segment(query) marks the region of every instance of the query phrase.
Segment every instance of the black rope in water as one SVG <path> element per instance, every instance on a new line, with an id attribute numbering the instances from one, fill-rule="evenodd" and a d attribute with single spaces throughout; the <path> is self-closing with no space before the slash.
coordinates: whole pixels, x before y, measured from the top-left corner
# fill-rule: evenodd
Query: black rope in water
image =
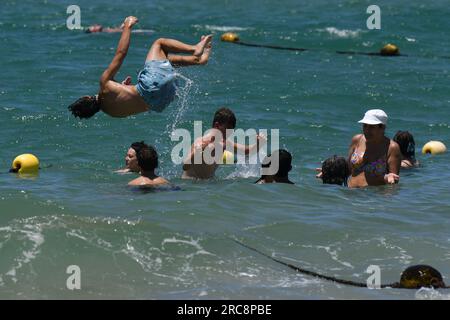
<path id="1" fill-rule="evenodd" d="M 277 259 L 269 255 L 247 245 L 235 239 L 231 239 L 240 245 L 244 247 L 268 258 L 278 263 L 288 267 L 300 273 L 308 275 L 322 279 L 346 285 L 357 287 L 367 287 L 367 283 L 356 282 L 349 280 L 344 280 L 335 278 L 335 277 L 323 275 L 318 273 L 301 268 Z M 397 282 L 392 284 L 384 284 L 379 287 L 383 288 L 390 287 L 396 288 L 400 285 Z"/>
<path id="2" fill-rule="evenodd" d="M 308 51 L 317 51 L 317 49 L 312 49 L 292 47 L 278 46 L 274 45 L 260 44 L 249 43 L 240 41 L 240 40 L 237 34 L 230 32 L 222 35 L 221 40 L 225 42 L 228 42 L 244 46 L 274 49 L 283 50 L 295 51 L 299 52 Z M 350 51 L 346 51 L 338 50 L 334 52 L 338 54 L 357 55 L 375 56 L 390 57 L 414 57 L 410 55 L 405 54 L 401 54 L 398 47 L 392 44 L 387 44 L 378 52 L 370 52 Z M 450 56 L 439 56 L 435 57 L 425 56 L 415 56 L 415 57 L 430 58 L 435 58 L 450 59 Z"/>
<path id="3" fill-rule="evenodd" d="M 413 265 L 404 270 L 401 275 L 400 282 L 396 282 L 391 284 L 381 284 L 379 288 L 417 289 L 426 287 L 450 289 L 450 286 L 446 286 L 439 271 L 428 265 Z M 348 280 L 344 280 L 329 276 L 324 275 L 298 267 L 273 257 L 265 253 L 247 245 L 231 237 L 231 240 L 244 247 L 268 258 L 278 263 L 288 267 L 300 273 L 346 285 L 357 287 L 368 287 L 366 283 L 357 282 Z"/>
<path id="4" fill-rule="evenodd" d="M 286 50 L 295 51 L 306 51 L 310 49 L 300 48 L 290 47 L 286 47 L 270 45 L 253 44 L 239 41 L 234 41 L 233 43 L 240 45 L 252 47 L 260 47 L 274 49 Z"/>

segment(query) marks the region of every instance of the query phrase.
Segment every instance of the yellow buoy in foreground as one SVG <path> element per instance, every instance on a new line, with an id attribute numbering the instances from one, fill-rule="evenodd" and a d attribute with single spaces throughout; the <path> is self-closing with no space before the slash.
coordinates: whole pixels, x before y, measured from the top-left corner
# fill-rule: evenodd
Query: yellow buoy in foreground
<path id="1" fill-rule="evenodd" d="M 221 40 L 227 42 L 234 42 L 239 41 L 239 37 L 236 33 L 228 32 L 226 33 L 225 33 L 221 36 Z"/>
<path id="2" fill-rule="evenodd" d="M 446 152 L 446 147 L 442 142 L 438 141 L 430 141 L 424 145 L 422 149 L 422 153 L 425 154 L 430 154 L 430 153 L 434 155 L 437 154 L 441 154 Z"/>
<path id="3" fill-rule="evenodd" d="M 12 163 L 11 170 L 9 171 L 14 172 L 16 172 L 20 174 L 33 174 L 38 172 L 39 168 L 39 161 L 37 157 L 32 154 L 24 154 L 17 156 Z"/>
<path id="4" fill-rule="evenodd" d="M 399 49 L 396 45 L 392 44 L 387 44 L 380 50 L 380 54 L 384 56 L 393 56 L 398 55 L 400 54 Z"/>
<path id="5" fill-rule="evenodd" d="M 234 164 L 234 157 L 233 153 L 232 153 L 229 151 L 225 150 L 223 153 L 223 164 Z"/>

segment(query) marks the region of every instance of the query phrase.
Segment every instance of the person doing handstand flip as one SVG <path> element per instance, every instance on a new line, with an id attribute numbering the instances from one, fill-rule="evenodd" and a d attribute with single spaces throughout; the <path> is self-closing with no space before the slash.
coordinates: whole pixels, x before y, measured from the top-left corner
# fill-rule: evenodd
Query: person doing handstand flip
<path id="1" fill-rule="evenodd" d="M 146 58 L 145 66 L 140 72 L 137 79 L 137 85 L 132 85 L 130 76 L 121 83 L 115 82 L 114 77 L 120 68 L 127 54 L 130 42 L 131 29 L 138 21 L 137 17 L 129 16 L 124 21 L 122 34 L 114 57 L 108 68 L 104 71 L 100 79 L 100 88 L 97 95 L 82 97 L 68 107 L 75 117 L 84 118 L 90 118 L 100 110 L 113 117 L 125 117 L 150 110 L 161 112 L 173 101 L 176 91 L 176 74 L 173 66 L 205 65 L 208 61 L 211 47 L 212 35 L 202 36 L 200 42 L 195 45 L 189 45 L 176 40 L 163 38 L 157 39 L 151 47 Z M 191 55 L 177 55 L 172 53 L 187 53 Z"/>

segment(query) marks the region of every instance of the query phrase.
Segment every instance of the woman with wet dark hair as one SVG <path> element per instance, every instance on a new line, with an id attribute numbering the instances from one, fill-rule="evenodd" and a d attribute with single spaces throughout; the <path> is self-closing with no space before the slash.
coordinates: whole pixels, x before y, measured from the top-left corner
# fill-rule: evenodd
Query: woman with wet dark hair
<path id="1" fill-rule="evenodd" d="M 415 159 L 415 143 L 413 135 L 407 131 L 399 131 L 394 135 L 393 141 L 397 142 L 400 148 L 402 158 L 401 163 L 401 168 L 413 168 L 419 166 L 419 162 Z"/>

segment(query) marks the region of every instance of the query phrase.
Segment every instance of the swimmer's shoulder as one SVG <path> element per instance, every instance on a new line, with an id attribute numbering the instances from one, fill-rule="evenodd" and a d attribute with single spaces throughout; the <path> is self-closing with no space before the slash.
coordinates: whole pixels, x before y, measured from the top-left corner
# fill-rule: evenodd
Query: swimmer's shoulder
<path id="1" fill-rule="evenodd" d="M 353 146 L 358 144 L 363 137 L 363 134 L 357 134 L 352 137 L 351 145 Z"/>
<path id="2" fill-rule="evenodd" d="M 398 143 L 391 139 L 390 138 L 389 144 L 389 148 L 388 153 L 390 154 L 395 153 L 397 154 L 401 154 L 400 145 L 399 147 Z"/>

